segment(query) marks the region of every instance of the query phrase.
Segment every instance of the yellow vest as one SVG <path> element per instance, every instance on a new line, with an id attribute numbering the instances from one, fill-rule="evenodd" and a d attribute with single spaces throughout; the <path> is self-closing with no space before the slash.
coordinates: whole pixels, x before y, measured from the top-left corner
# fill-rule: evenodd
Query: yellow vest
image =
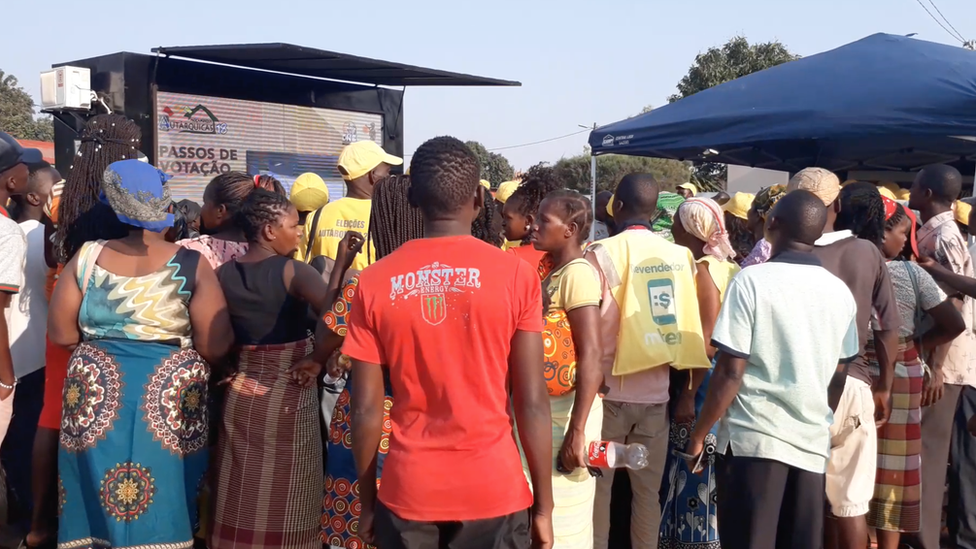
<path id="1" fill-rule="evenodd" d="M 626 375 L 668 365 L 677 369 L 710 368 L 710 362 L 705 352 L 696 287 L 694 258 L 688 249 L 671 243 L 647 230 L 627 230 L 615 236 L 590 245 L 605 274 L 613 297 L 620 311 L 620 321 L 614 365 L 612 373 L 616 376 Z"/>

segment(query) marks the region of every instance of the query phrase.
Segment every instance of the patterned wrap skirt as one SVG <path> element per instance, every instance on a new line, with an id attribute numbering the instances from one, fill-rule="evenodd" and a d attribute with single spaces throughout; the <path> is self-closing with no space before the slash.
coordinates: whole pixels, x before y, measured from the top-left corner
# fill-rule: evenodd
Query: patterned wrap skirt
<path id="1" fill-rule="evenodd" d="M 867 518 L 869 526 L 893 532 L 918 532 L 920 528 L 921 467 L 921 400 L 923 385 L 923 366 L 911 341 L 901 341 L 895 368 L 892 390 L 891 418 L 878 432 L 878 463 L 875 490 Z M 873 346 L 869 345 L 867 355 L 872 364 L 877 364 Z"/>
<path id="2" fill-rule="evenodd" d="M 209 549 L 256 549 L 260 548 L 319 549 L 319 503 L 322 498 L 322 449 L 318 417 L 319 405 L 317 388 L 300 386 L 287 372 L 293 364 L 313 351 L 312 339 L 283 344 L 241 347 L 237 373 L 228 386 L 217 447 L 214 476 L 214 522 L 209 531 Z"/>
<path id="3" fill-rule="evenodd" d="M 64 384 L 58 468 L 59 542 L 60 549 L 90 548 L 179 549 L 192 547 L 196 513 L 196 496 L 208 464 L 208 420 L 206 404 L 209 368 L 196 351 L 158 343 L 102 338 L 80 344 L 71 355 Z"/>
<path id="4" fill-rule="evenodd" d="M 357 472 L 351 447 L 350 392 L 354 379 L 351 375 L 337 401 L 329 429 L 328 450 L 328 459 L 325 484 L 325 493 L 321 518 L 321 543 L 329 547 L 340 547 L 346 549 L 364 549 L 372 546 L 365 544 L 358 535 L 358 522 L 361 511 L 359 496 L 360 490 Z M 392 427 L 390 416 L 393 403 L 388 382 L 385 389 L 383 428 L 377 462 L 377 485 L 380 480 L 384 461 L 389 449 L 389 440 Z"/>

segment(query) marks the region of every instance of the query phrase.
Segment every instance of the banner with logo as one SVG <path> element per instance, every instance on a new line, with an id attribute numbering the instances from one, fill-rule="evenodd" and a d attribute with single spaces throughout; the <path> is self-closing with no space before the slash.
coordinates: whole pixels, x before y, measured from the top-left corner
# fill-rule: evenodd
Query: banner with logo
<path id="1" fill-rule="evenodd" d="M 157 113 L 157 137 L 156 166 L 173 177 L 169 183 L 175 200 L 186 198 L 202 203 L 203 191 L 213 176 L 232 171 L 241 171 L 251 174 L 272 174 L 289 189 L 296 177 L 307 172 L 314 172 L 321 176 L 329 186 L 331 196 L 337 198 L 345 195 L 345 189 L 336 167 L 337 158 L 343 146 L 354 141 L 372 140 L 381 145 L 383 140 L 382 115 L 376 114 L 164 92 L 158 92 L 156 97 Z"/>

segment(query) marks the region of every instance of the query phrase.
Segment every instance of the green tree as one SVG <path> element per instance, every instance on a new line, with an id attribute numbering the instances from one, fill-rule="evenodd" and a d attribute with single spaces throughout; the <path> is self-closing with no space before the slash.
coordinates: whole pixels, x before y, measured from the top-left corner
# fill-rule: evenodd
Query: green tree
<path id="1" fill-rule="evenodd" d="M 481 178 L 489 181 L 493 187 L 497 188 L 500 183 L 514 178 L 514 170 L 507 158 L 502 155 L 488 151 L 484 145 L 476 141 L 469 141 L 465 143 L 478 158 L 481 166 Z"/>
<path id="2" fill-rule="evenodd" d="M 53 141 L 54 133 L 52 120 L 48 117 L 35 118 L 34 113 L 35 105 L 32 98 L 23 88 L 18 85 L 18 80 L 12 75 L 6 74 L 0 69 L 0 129 L 18 139 L 24 139 L 44 141 Z"/>
<path id="3" fill-rule="evenodd" d="M 746 38 L 740 36 L 732 39 L 721 47 L 714 47 L 696 56 L 695 62 L 677 85 L 678 93 L 669 97 L 669 102 L 676 101 L 725 82 L 787 62 L 799 59 L 800 56 L 790 52 L 787 47 L 778 41 L 750 45 Z M 723 164 L 703 162 L 695 166 L 692 179 L 696 184 L 707 189 L 716 190 L 724 188 L 727 180 L 727 167 Z"/>
<path id="4" fill-rule="evenodd" d="M 691 167 L 689 163 L 666 159 L 609 154 L 597 156 L 597 190 L 613 190 L 622 178 L 629 173 L 650 173 L 654 175 L 663 190 L 673 190 L 676 185 L 689 181 L 691 174 Z M 565 182 L 567 187 L 589 195 L 591 182 L 591 157 L 588 151 L 572 157 L 560 159 L 553 166 L 559 179 Z"/>

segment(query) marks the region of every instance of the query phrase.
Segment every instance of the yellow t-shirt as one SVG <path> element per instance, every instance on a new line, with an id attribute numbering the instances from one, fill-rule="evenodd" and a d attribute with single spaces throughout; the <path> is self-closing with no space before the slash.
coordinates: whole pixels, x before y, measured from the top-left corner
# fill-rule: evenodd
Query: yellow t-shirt
<path id="1" fill-rule="evenodd" d="M 502 245 L 502 251 L 506 251 L 512 248 L 515 248 L 523 245 L 521 241 L 510 241 L 506 239 Z"/>
<path id="2" fill-rule="evenodd" d="M 317 226 L 312 227 L 317 212 L 310 213 L 307 218 L 302 239 L 295 259 L 307 262 L 318 256 L 325 256 L 334 260 L 336 257 L 339 243 L 347 231 L 357 231 L 366 238 L 370 219 L 371 199 L 356 199 L 346 197 L 330 203 L 320 209 Z M 352 263 L 351 269 L 361 271 L 370 263 L 375 260 L 375 249 L 367 242 Z M 313 238 L 311 252 L 306 258 L 306 251 L 308 247 L 308 238 Z M 369 249 L 369 257 L 366 256 Z"/>
<path id="3" fill-rule="evenodd" d="M 602 292 L 599 276 L 593 267 L 587 260 L 580 258 L 572 261 L 561 268 L 550 273 L 548 277 L 548 284 L 545 298 L 547 305 L 547 312 L 551 313 L 560 310 L 568 312 L 580 307 L 589 306 L 599 306 Z"/>
<path id="4" fill-rule="evenodd" d="M 706 255 L 696 263 L 708 263 L 708 272 L 716 286 L 720 294 L 720 301 L 724 301 L 724 297 L 726 289 L 731 280 L 741 269 L 737 264 L 731 261 L 722 261 L 710 255 Z"/>
<path id="5" fill-rule="evenodd" d="M 695 278 L 696 268 L 694 258 L 688 249 L 674 244 L 646 230 L 628 230 L 590 246 L 608 282 L 614 301 L 619 309 L 619 327 L 616 352 L 612 372 L 616 376 L 631 374 L 667 365 L 677 369 L 710 368 L 710 362 L 705 352 Z"/>

